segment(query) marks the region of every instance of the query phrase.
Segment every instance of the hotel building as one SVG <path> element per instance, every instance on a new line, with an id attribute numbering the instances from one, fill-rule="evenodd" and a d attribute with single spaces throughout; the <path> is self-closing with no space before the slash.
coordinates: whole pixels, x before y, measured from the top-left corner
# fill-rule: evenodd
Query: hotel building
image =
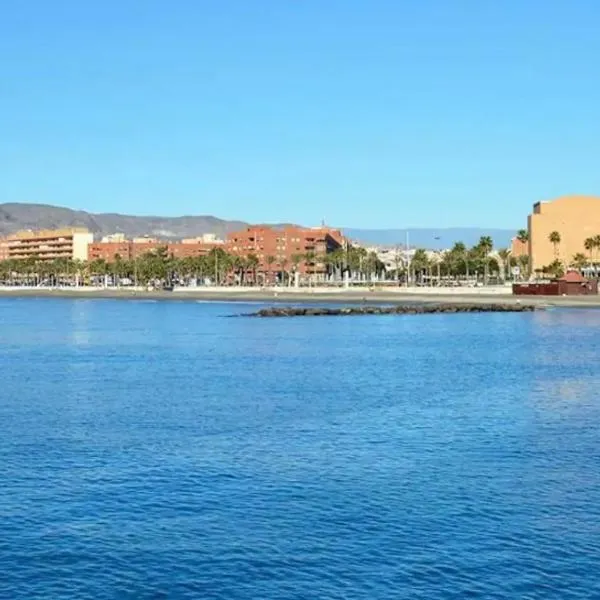
<path id="1" fill-rule="evenodd" d="M 0 259 L 21 259 L 34 258 L 38 260 L 52 260 L 63 258 L 77 260 L 87 260 L 88 246 L 93 240 L 93 234 L 84 228 L 63 228 L 65 229 L 32 231 L 30 230 L 22 231 L 9 235 L 0 242 Z"/>

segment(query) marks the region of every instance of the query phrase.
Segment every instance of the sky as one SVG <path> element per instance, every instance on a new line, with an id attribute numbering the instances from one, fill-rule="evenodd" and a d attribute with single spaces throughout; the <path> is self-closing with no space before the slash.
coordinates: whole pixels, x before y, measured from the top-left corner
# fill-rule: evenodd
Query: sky
<path id="1" fill-rule="evenodd" d="M 4 0 L 0 5 L 0 202 L 40 202 L 97 212 L 170 215 L 207 214 L 252 222 L 289 222 L 371 228 L 472 226 L 520 229 L 534 202 L 569 193 L 600 194 L 600 3 L 596 0 L 242 0 L 105 0 L 96 3 L 77 0 Z"/>

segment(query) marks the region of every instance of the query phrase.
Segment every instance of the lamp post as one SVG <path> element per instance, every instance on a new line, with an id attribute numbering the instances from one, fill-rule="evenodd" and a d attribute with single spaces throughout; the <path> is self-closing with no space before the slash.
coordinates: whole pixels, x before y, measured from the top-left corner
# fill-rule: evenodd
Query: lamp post
<path id="1" fill-rule="evenodd" d="M 441 288 L 441 257 L 438 253 L 436 256 L 437 274 L 437 286 Z M 440 241 L 442 237 L 438 236 L 434 236 L 434 240 L 436 241 Z M 436 251 L 439 252 L 439 249 L 436 248 Z"/>
<path id="2" fill-rule="evenodd" d="M 405 275 L 406 288 L 410 287 L 409 286 L 410 272 L 410 257 L 409 232 L 407 228 L 406 233 L 406 277 Z"/>

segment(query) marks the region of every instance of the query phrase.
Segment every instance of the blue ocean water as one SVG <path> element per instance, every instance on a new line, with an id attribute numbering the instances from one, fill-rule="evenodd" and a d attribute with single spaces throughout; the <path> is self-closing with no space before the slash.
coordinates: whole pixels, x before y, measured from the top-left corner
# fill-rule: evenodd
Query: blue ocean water
<path id="1" fill-rule="evenodd" d="M 353 599 L 584 599 L 600 597 L 600 311 L 563 309 L 529 314 L 477 314 L 279 319 L 224 318 L 231 313 L 257 309 L 243 305 L 95 300 L 0 299 L 0 598 L 5 599 Z"/>

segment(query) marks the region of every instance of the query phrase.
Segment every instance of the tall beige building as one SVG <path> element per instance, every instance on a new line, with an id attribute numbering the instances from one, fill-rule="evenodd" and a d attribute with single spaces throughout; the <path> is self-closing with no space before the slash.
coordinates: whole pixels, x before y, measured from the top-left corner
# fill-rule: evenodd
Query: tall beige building
<path id="1" fill-rule="evenodd" d="M 87 260 L 88 247 L 93 241 L 93 234 L 84 228 L 65 228 L 56 230 L 22 231 L 10 235 L 1 241 L 3 248 L 0 252 L 4 259 L 24 259 L 34 257 L 39 260 L 51 260 L 59 258 L 65 258 L 79 260 Z"/>
<path id="2" fill-rule="evenodd" d="M 528 251 L 532 273 L 550 264 L 556 259 L 569 266 L 575 254 L 582 253 L 589 257 L 589 252 L 585 250 L 584 244 L 586 239 L 600 234 L 600 197 L 586 196 L 563 196 L 551 201 L 538 202 L 533 207 L 533 211 L 528 218 L 528 228 L 529 236 Z M 549 240 L 551 232 L 558 232 L 561 241 L 554 244 Z"/>

